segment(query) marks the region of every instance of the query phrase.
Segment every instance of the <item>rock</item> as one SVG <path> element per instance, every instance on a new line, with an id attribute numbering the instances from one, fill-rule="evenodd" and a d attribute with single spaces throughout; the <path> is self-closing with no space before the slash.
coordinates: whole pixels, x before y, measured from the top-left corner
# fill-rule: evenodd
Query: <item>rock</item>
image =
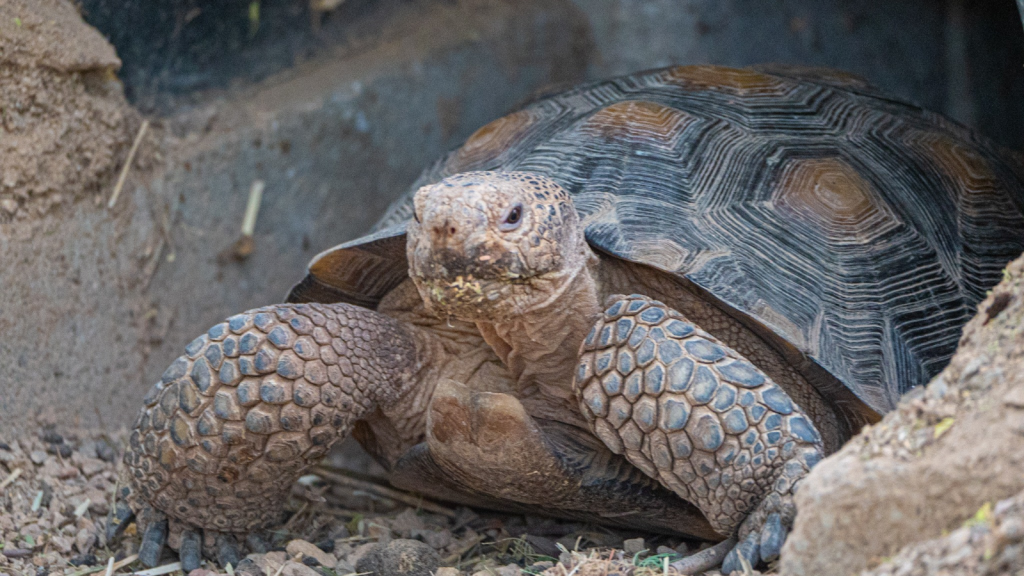
<path id="1" fill-rule="evenodd" d="M 334 556 L 325 552 L 315 545 L 307 541 L 296 539 L 288 542 L 286 549 L 287 553 L 293 557 L 301 556 L 315 559 L 319 565 L 329 568 L 333 568 L 337 561 Z"/>
<path id="2" fill-rule="evenodd" d="M 436 550 L 440 550 L 445 548 L 452 544 L 454 538 L 449 530 L 434 530 L 426 529 L 420 530 L 411 530 L 410 535 L 411 538 L 421 540 Z"/>
<path id="3" fill-rule="evenodd" d="M 30 453 L 30 459 L 34 464 L 38 465 L 42 465 L 47 459 L 47 455 L 45 451 L 39 450 L 35 450 Z"/>
<path id="4" fill-rule="evenodd" d="M 289 560 L 285 552 L 275 551 L 262 554 L 251 554 L 245 558 L 251 560 L 254 565 L 266 575 L 272 575 L 276 574 L 280 571 L 279 576 L 321 576 L 318 572 L 312 568 L 301 563 Z"/>
<path id="5" fill-rule="evenodd" d="M 77 532 L 75 539 L 75 547 L 79 552 L 81 554 L 89 554 L 96 543 L 96 535 L 93 531 L 86 529 L 82 529 Z"/>
<path id="6" fill-rule="evenodd" d="M 348 554 L 345 560 L 353 566 L 357 566 L 361 559 L 368 555 L 373 550 L 381 545 L 377 543 L 372 542 L 357 546 L 352 552 Z"/>
<path id="7" fill-rule="evenodd" d="M 84 475 L 90 478 L 96 474 L 107 469 L 109 464 L 97 458 L 82 457 L 77 464 Z"/>
<path id="8" fill-rule="evenodd" d="M 415 540 L 403 539 L 396 539 L 385 545 L 379 545 L 368 552 L 356 565 L 357 572 L 369 572 L 382 575 L 397 576 L 432 576 L 437 569 L 441 560 L 437 552 L 426 544 Z"/>
<path id="9" fill-rule="evenodd" d="M 68 539 L 58 535 L 54 535 L 50 539 L 51 544 L 59 551 L 64 554 L 71 552 L 73 544 Z"/>
<path id="10" fill-rule="evenodd" d="M 628 539 L 623 542 L 623 549 L 626 554 L 631 555 L 635 555 L 647 550 L 644 539 L 642 538 L 635 538 L 631 539 Z"/>
<path id="11" fill-rule="evenodd" d="M 93 554 L 81 554 L 73 557 L 67 562 L 73 566 L 93 566 L 97 564 L 97 557 Z"/>
<path id="12" fill-rule="evenodd" d="M 249 556 L 239 562 L 238 566 L 234 568 L 236 574 L 240 576 L 267 576 L 261 568 Z"/>
<path id="13" fill-rule="evenodd" d="M 319 572 L 310 567 L 298 562 L 288 561 L 281 572 L 281 576 L 321 576 Z"/>
<path id="14" fill-rule="evenodd" d="M 246 557 L 247 560 L 251 560 L 258 568 L 266 574 L 275 574 L 288 559 L 286 552 L 276 551 L 260 554 L 251 554 Z"/>
<path id="15" fill-rule="evenodd" d="M 367 522 L 366 527 L 366 533 L 370 538 L 382 543 L 385 543 L 391 540 L 392 534 L 391 528 L 375 522 Z"/>
<path id="16" fill-rule="evenodd" d="M 392 530 L 403 538 L 410 538 L 413 531 L 421 531 L 426 528 L 425 524 L 413 508 L 407 508 L 390 521 L 390 525 Z"/>
<path id="17" fill-rule="evenodd" d="M 1024 491 L 1015 497 L 1001 502 L 993 509 L 990 504 L 986 505 L 964 526 L 943 537 L 913 544 L 905 548 L 892 558 L 869 572 L 863 572 L 864 576 L 936 576 L 950 574 L 967 575 L 1024 574 L 1024 546 L 1009 535 L 1014 532 L 1024 523 Z"/>
<path id="18" fill-rule="evenodd" d="M 462 572 L 455 568 L 451 567 L 439 567 L 435 573 L 435 576 L 462 576 Z"/>
<path id="19" fill-rule="evenodd" d="M 980 313 L 965 326 L 958 350 L 948 366 L 932 383 L 946 389 L 909 395 L 879 423 L 869 427 L 813 469 L 796 493 L 797 517 L 780 559 L 780 573 L 785 576 L 800 576 L 859 573 L 913 543 L 940 537 L 944 532 L 956 530 L 987 503 L 1000 501 L 1024 490 L 1024 435 L 1015 428 L 1024 426 L 1024 408 L 1017 406 L 1017 390 L 1024 389 L 1024 342 L 1018 331 L 1024 320 L 1024 259 L 1018 259 L 1007 268 L 1005 278 L 979 306 Z"/>
<path id="20" fill-rule="evenodd" d="M 556 545 L 555 541 L 549 538 L 542 536 L 528 534 L 524 536 L 524 538 L 528 544 L 532 547 L 535 553 L 543 556 L 556 557 L 560 554 L 560 551 Z"/>

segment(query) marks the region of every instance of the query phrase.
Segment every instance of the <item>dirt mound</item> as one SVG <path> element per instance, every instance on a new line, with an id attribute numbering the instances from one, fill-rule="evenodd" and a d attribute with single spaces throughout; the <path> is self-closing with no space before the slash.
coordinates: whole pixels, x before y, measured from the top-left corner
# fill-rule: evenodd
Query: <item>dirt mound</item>
<path id="1" fill-rule="evenodd" d="M 962 527 L 945 537 L 910 546 L 889 561 L 863 576 L 925 576 L 951 574 L 966 576 L 984 576 L 1002 574 L 1024 574 L 1024 491 L 1011 499 L 1004 500 L 992 506 L 986 504 Z"/>
<path id="2" fill-rule="evenodd" d="M 895 410 L 815 468 L 797 493 L 798 517 L 782 554 L 781 573 L 790 575 L 849 574 L 876 565 L 908 545 L 957 529 L 981 508 L 1024 491 L 1024 372 L 1021 368 L 1024 346 L 1024 257 L 1009 265 L 1002 281 L 979 306 L 979 314 L 965 326 L 959 349 L 948 367 L 924 389 L 911 392 Z"/>
<path id="3" fill-rule="evenodd" d="M 121 64 L 113 49 L 97 31 L 83 22 L 75 7 L 67 0 L 0 0 L 0 223 L 23 220 L 46 213 L 52 206 L 71 201 L 77 196 L 98 194 L 101 184 L 117 169 L 138 126 L 138 116 L 126 103 L 120 83 L 114 74 Z"/>

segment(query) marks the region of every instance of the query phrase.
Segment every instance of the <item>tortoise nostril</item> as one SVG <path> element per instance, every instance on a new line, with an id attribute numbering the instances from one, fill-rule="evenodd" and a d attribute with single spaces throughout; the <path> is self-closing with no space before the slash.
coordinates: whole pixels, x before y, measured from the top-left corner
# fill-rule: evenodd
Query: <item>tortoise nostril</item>
<path id="1" fill-rule="evenodd" d="M 456 229 L 453 225 L 452 227 L 449 227 L 449 233 L 452 235 L 456 234 Z"/>

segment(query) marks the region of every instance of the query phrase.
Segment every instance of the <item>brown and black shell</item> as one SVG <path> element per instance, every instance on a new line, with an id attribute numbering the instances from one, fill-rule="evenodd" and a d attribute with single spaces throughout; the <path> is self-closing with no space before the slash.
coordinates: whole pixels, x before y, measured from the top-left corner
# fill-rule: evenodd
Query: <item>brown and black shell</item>
<path id="1" fill-rule="evenodd" d="M 892 408 L 902 393 L 925 382 L 944 366 L 955 349 L 961 329 L 1008 262 L 1024 251 L 1024 173 L 1020 159 L 951 120 L 886 96 L 859 79 L 836 72 L 801 69 L 737 69 L 694 66 L 647 71 L 586 86 L 536 101 L 479 129 L 463 145 L 426 171 L 369 235 L 321 254 L 310 266 L 310 275 L 292 291 L 291 300 L 347 301 L 370 306 L 405 277 L 404 224 L 411 216 L 411 195 L 418 187 L 460 172 L 482 170 L 527 171 L 549 176 L 571 193 L 594 249 L 673 273 L 767 339 L 852 418 L 868 421 Z"/>

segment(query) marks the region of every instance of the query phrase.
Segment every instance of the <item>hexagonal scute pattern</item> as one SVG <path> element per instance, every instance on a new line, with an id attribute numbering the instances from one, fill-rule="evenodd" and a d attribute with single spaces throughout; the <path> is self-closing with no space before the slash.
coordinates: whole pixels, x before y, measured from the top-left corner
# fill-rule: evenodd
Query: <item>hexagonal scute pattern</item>
<path id="1" fill-rule="evenodd" d="M 375 230 L 402 230 L 413 214 L 412 198 L 417 188 L 461 172 L 484 170 L 528 172 L 551 178 L 572 195 L 590 244 L 602 253 L 672 273 L 764 329 L 760 334 L 775 346 L 798 350 L 824 376 L 812 382 L 855 428 L 892 409 L 909 388 L 925 384 L 949 362 L 964 326 L 1008 263 L 1024 250 L 1024 164 L 1019 156 L 938 115 L 904 103 L 842 72 L 773 65 L 744 69 L 709 66 L 681 66 L 636 72 L 542 98 L 478 130 L 463 146 L 426 171 Z M 373 301 L 383 294 L 377 281 L 345 287 L 345 291 Z M 381 238 L 369 236 L 344 245 L 356 257 Z M 388 272 L 396 282 L 404 277 L 405 258 L 395 258 Z"/>
<path id="2" fill-rule="evenodd" d="M 147 394 L 124 458 L 129 486 L 128 501 L 136 511 L 148 503 L 169 517 L 201 528 L 240 533 L 267 526 L 278 520 L 285 496 L 302 471 L 319 460 L 335 442 L 347 434 L 352 424 L 378 404 L 399 396 L 415 369 L 415 345 L 411 336 L 397 322 L 375 312 L 346 304 L 306 304 L 265 307 L 234 316 L 192 341 Z"/>
<path id="3" fill-rule="evenodd" d="M 780 387 L 743 357 L 660 302 L 639 295 L 610 297 L 613 302 L 586 338 L 574 382 L 581 409 L 597 436 L 615 453 L 625 455 L 629 461 L 702 510 L 716 530 L 729 536 L 773 489 L 788 492 L 790 486 L 779 486 L 785 464 L 807 446 L 820 450 L 822 440 L 809 419 Z"/>

